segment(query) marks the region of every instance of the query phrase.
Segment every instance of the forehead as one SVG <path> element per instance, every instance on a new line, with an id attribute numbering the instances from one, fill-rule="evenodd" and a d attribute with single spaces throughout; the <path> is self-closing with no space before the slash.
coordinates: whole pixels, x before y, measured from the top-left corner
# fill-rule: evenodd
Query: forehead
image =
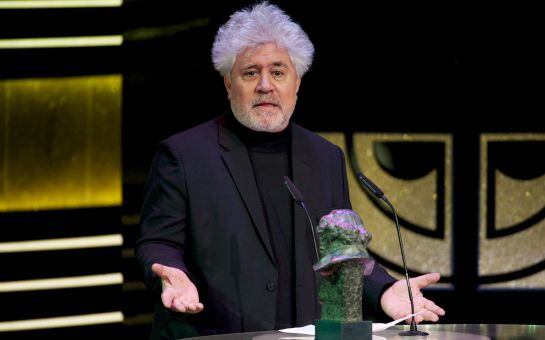
<path id="1" fill-rule="evenodd" d="M 288 67 L 293 67 L 289 54 L 286 49 L 278 47 L 275 43 L 268 43 L 252 47 L 248 47 L 238 55 L 235 60 L 235 65 L 239 67 L 253 66 L 266 67 L 278 64 L 282 64 Z"/>

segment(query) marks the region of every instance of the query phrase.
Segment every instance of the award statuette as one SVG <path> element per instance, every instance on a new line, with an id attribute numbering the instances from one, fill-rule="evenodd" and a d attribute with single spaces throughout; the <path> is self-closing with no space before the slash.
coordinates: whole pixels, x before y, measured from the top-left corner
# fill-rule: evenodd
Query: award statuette
<path id="1" fill-rule="evenodd" d="M 362 293 L 364 281 L 364 276 L 372 272 L 374 265 L 374 261 L 367 252 L 367 247 L 371 239 L 371 234 L 363 227 L 363 223 L 358 214 L 351 210 L 335 210 L 321 218 L 317 231 L 320 242 L 320 252 L 323 256 L 313 267 L 317 275 L 318 297 L 322 307 L 321 319 L 315 321 L 316 339 L 321 340 L 341 339 L 345 340 L 358 339 L 372 339 L 372 322 L 362 320 Z"/>

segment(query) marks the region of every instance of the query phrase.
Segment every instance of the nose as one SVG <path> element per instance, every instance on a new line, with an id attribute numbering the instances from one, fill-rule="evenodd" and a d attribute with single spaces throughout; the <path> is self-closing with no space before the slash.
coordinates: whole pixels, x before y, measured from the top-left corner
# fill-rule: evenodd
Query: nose
<path id="1" fill-rule="evenodd" d="M 263 93 L 268 93 L 272 91 L 273 89 L 273 87 L 268 74 L 265 74 L 260 77 L 259 82 L 256 88 L 257 91 Z"/>

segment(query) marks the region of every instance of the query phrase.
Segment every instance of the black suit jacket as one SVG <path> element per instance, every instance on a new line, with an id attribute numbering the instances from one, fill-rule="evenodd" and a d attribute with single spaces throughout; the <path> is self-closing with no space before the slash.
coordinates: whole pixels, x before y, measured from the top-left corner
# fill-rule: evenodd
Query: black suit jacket
<path id="1" fill-rule="evenodd" d="M 141 218 L 141 232 L 136 247 L 136 253 L 144 271 L 146 283 L 159 298 L 161 291 L 160 280 L 150 271 L 151 264 L 158 263 L 178 268 L 188 273 L 197 286 L 200 298 L 206 309 L 200 313 L 191 315 L 169 312 L 158 302 L 151 338 L 189 336 L 221 333 L 272 330 L 275 324 L 277 271 L 267 227 L 247 149 L 227 123 L 226 117 L 221 117 L 173 136 L 160 143 L 157 149 L 147 187 Z M 292 123 L 292 179 L 304 196 L 315 222 L 333 209 L 350 208 L 344 157 L 340 149 L 312 132 Z M 300 207 L 294 206 L 294 215 L 296 302 L 297 325 L 309 324 L 319 315 L 320 309 L 316 296 L 315 278 L 312 266 L 315 261 L 312 238 L 304 213 Z M 378 311 L 378 300 L 384 287 L 394 281 L 382 268 L 376 266 L 374 272 L 365 282 L 365 304 L 373 311 Z"/>

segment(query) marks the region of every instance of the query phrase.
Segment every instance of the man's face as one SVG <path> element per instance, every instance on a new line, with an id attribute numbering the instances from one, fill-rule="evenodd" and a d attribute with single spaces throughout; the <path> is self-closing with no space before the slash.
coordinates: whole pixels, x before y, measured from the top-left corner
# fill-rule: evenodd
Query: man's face
<path id="1" fill-rule="evenodd" d="M 230 75 L 224 76 L 224 81 L 231 104 L 231 108 L 236 118 L 240 123 L 253 130 L 259 131 L 276 132 L 284 130 L 288 124 L 295 107 L 300 81 L 287 51 L 278 47 L 274 42 L 251 48 L 247 48 L 237 56 Z"/>

